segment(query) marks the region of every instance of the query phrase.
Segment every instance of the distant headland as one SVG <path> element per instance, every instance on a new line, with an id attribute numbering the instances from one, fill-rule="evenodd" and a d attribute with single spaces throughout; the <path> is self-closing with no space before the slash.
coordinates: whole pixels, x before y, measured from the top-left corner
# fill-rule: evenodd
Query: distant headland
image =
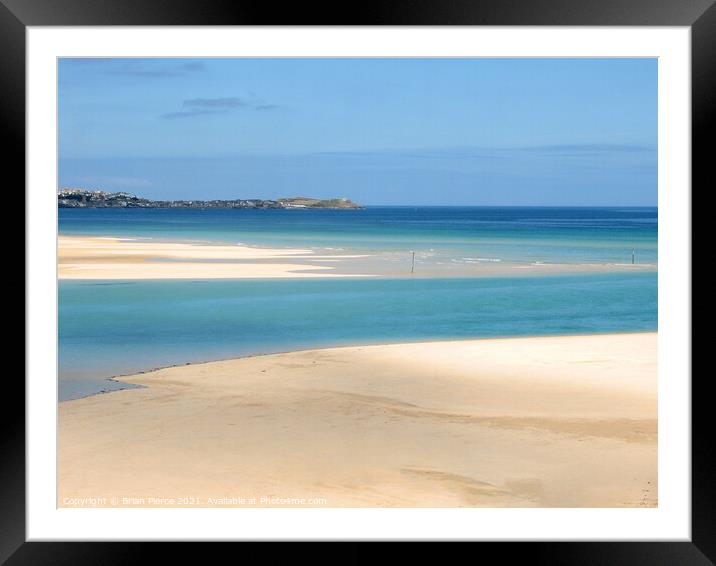
<path id="1" fill-rule="evenodd" d="M 360 209 L 365 208 L 347 198 L 319 199 L 298 196 L 273 200 L 253 199 L 211 200 L 151 200 L 125 192 L 110 192 L 99 190 L 90 190 L 75 188 L 63 188 L 58 191 L 58 208 L 214 208 L 247 209 Z"/>

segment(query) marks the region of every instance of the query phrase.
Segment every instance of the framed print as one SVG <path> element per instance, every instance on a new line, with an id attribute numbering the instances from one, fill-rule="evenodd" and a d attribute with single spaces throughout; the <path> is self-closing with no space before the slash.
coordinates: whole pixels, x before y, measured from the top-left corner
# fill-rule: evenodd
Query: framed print
<path id="1" fill-rule="evenodd" d="M 26 187 L 26 383 L 10 382 L 8 396 L 21 411 L 3 413 L 2 556 L 10 564 L 55 562 L 124 563 L 140 560 L 147 541 L 491 541 L 503 556 L 548 562 L 709 564 L 714 559 L 712 465 L 702 378 L 691 376 L 691 185 L 705 178 L 707 118 L 713 115 L 715 9 L 711 3 L 543 2 L 476 5 L 382 3 L 346 22 L 328 12 L 268 14 L 265 7 L 210 4 L 2 2 L 3 122 L 14 185 Z"/>

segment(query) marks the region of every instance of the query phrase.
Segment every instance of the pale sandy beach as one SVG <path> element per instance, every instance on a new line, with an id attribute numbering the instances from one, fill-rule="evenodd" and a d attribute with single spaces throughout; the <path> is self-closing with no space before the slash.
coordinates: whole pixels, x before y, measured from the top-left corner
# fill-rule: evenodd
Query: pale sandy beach
<path id="1" fill-rule="evenodd" d="M 64 402 L 59 404 L 59 506 L 158 506 L 479 507 L 651 507 L 657 504 L 657 333 L 453 341 L 340 348 L 287 353 L 167 368 L 121 379 L 144 387 Z"/>
<path id="2" fill-rule="evenodd" d="M 59 279 L 188 279 L 318 277 L 340 276 L 326 262 L 336 261 L 338 257 L 331 255 L 318 255 L 307 249 L 282 249 L 260 248 L 238 245 L 211 245 L 98 237 L 82 237 L 60 236 L 58 242 L 58 269 Z M 344 260 L 360 256 L 345 255 L 339 257 Z"/>
<path id="3" fill-rule="evenodd" d="M 341 277 L 476 277 L 553 275 L 557 274 L 626 271 L 648 271 L 656 268 L 651 264 L 630 265 L 624 264 L 559 264 L 494 262 L 471 264 L 459 264 L 435 261 L 431 251 L 416 251 L 416 269 L 411 269 L 411 255 L 408 251 L 367 254 L 343 251 L 339 253 L 318 252 L 311 249 L 274 248 L 204 243 L 173 242 L 105 237 L 58 236 L 58 278 L 66 280 L 187 279 L 312 278 Z"/>

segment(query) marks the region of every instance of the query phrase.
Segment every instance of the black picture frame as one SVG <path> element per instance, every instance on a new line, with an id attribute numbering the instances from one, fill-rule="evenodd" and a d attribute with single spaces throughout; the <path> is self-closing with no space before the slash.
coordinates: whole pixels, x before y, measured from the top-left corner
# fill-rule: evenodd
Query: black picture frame
<path id="1" fill-rule="evenodd" d="M 24 186 L 25 108 L 25 33 L 28 26 L 154 25 L 454 25 L 689 26 L 692 32 L 692 184 L 705 185 L 710 160 L 709 127 L 716 113 L 716 7 L 713 0 L 497 0 L 484 1 L 464 0 L 363 1 L 348 9 L 341 3 L 323 4 L 286 3 L 279 8 L 269 3 L 216 0 L 197 2 L 177 0 L 0 0 L 0 122 L 6 143 L 4 152 L 6 188 Z M 500 561 L 522 560 L 560 564 L 666 564 L 695 565 L 716 563 L 716 535 L 714 485 L 716 452 L 709 419 L 711 399 L 705 393 L 708 374 L 692 380 L 692 534 L 690 542 L 560 542 L 484 543 L 479 552 L 499 553 Z M 183 544 L 124 542 L 99 543 L 61 542 L 25 542 L 25 410 L 18 400 L 24 397 L 24 387 L 14 372 L 4 378 L 4 407 L 0 415 L 0 562 L 13 566 L 24 564 L 134 564 L 148 559 L 148 544 L 167 561 L 176 552 L 185 560 L 210 560 L 217 546 Z M 357 562 L 374 548 L 368 544 L 350 543 L 321 554 L 324 559 Z M 240 559 L 255 561 L 272 557 L 261 543 L 241 549 Z M 316 550 L 299 550 L 316 560 Z M 430 557 L 424 545 L 420 554 Z"/>

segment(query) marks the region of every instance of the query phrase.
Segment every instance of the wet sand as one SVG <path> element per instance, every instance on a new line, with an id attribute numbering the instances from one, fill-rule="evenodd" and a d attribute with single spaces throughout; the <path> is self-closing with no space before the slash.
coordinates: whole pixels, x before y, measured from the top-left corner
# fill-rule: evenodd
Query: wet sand
<path id="1" fill-rule="evenodd" d="M 528 276 L 625 271 L 648 271 L 656 269 L 656 265 L 594 264 L 565 264 L 490 262 L 463 262 L 445 258 L 437 258 L 434 252 L 416 251 L 416 265 L 412 265 L 412 251 L 355 253 L 345 250 L 340 251 L 294 248 L 272 248 L 209 243 L 170 242 L 156 240 L 101 237 L 60 236 L 58 242 L 58 273 L 60 279 L 106 280 L 149 279 L 214 279 L 364 277 L 469 277 Z"/>

